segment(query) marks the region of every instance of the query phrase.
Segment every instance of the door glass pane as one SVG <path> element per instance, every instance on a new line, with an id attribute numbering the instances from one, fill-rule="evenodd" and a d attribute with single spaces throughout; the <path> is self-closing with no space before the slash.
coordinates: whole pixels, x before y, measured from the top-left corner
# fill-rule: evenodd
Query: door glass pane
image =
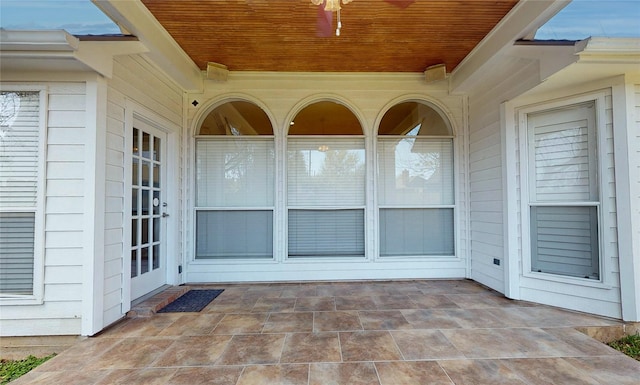
<path id="1" fill-rule="evenodd" d="M 158 164 L 154 164 L 153 167 L 153 187 L 158 188 L 160 187 L 160 165 Z"/>
<path id="2" fill-rule="evenodd" d="M 138 262 L 137 253 L 138 250 L 135 249 L 131 251 L 131 276 L 132 278 L 137 276 L 138 275 L 137 262 Z"/>
<path id="3" fill-rule="evenodd" d="M 153 265 L 152 267 L 154 270 L 159 268 L 160 266 L 160 246 L 158 245 L 154 245 L 153 248 Z"/>
<path id="4" fill-rule="evenodd" d="M 142 220 L 142 233 L 141 231 L 142 240 L 141 244 L 148 244 L 149 242 L 149 219 L 145 218 L 143 219 Z"/>
<path id="5" fill-rule="evenodd" d="M 150 211 L 150 204 L 151 206 L 150 197 L 151 195 L 149 190 L 142 190 L 142 215 L 149 215 Z"/>
<path id="6" fill-rule="evenodd" d="M 133 158 L 132 161 L 132 184 L 135 186 L 140 184 L 139 175 L 139 161 L 137 158 Z"/>
<path id="7" fill-rule="evenodd" d="M 142 181 L 141 185 L 145 187 L 149 187 L 150 185 L 150 163 L 147 161 L 142 161 Z"/>
<path id="8" fill-rule="evenodd" d="M 138 245 L 138 235 L 137 237 L 138 231 L 138 221 L 137 219 L 133 219 L 132 221 L 131 232 L 131 245 L 134 247 Z"/>
<path id="9" fill-rule="evenodd" d="M 132 192 L 132 215 L 135 216 L 139 215 L 139 206 L 138 204 L 139 190 L 133 187 Z"/>
<path id="10" fill-rule="evenodd" d="M 140 144 L 139 131 L 136 127 L 133 130 L 133 140 L 132 142 L 133 146 L 132 151 L 133 155 L 139 156 L 140 152 Z"/>
<path id="11" fill-rule="evenodd" d="M 150 136 L 147 132 L 143 132 L 142 141 L 142 151 L 141 156 L 144 158 L 150 159 L 151 157 L 150 150 L 150 144 L 151 146 L 150 140 Z"/>
<path id="12" fill-rule="evenodd" d="M 140 249 L 141 259 L 141 263 L 140 268 L 141 266 L 140 274 L 148 273 L 149 269 L 149 249 L 148 247 L 144 247 Z"/>
<path id="13" fill-rule="evenodd" d="M 160 147 L 160 138 L 156 137 L 154 137 L 154 145 L 153 160 L 158 161 L 162 160 L 161 159 L 160 154 L 161 145 Z"/>
<path id="14" fill-rule="evenodd" d="M 160 228 L 161 230 L 160 223 L 161 218 L 154 218 L 153 221 L 153 242 L 158 242 L 160 239 Z"/>

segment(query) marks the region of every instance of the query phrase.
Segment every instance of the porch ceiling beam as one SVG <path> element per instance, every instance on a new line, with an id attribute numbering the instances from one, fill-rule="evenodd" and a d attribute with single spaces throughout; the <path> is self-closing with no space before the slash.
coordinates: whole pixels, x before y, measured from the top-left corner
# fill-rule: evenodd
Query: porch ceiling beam
<path id="1" fill-rule="evenodd" d="M 146 55 L 168 76 L 186 91 L 199 92 L 203 90 L 203 75 L 197 66 L 139 0 L 122 1 L 118 0 L 93 0 L 91 1 L 108 16 L 123 30 L 136 36 L 150 50 Z"/>

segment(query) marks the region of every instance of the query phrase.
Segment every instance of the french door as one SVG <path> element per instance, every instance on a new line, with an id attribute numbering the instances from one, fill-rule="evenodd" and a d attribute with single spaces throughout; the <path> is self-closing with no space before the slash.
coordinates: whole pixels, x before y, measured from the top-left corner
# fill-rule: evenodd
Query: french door
<path id="1" fill-rule="evenodd" d="M 166 157 L 166 134 L 147 124 L 136 119 L 132 133 L 132 144 L 131 217 L 131 248 L 130 252 L 131 274 L 131 298 L 136 299 L 158 288 L 166 283 L 166 219 L 167 215 L 166 210 L 167 203 L 165 195 L 166 177 L 165 167 Z"/>

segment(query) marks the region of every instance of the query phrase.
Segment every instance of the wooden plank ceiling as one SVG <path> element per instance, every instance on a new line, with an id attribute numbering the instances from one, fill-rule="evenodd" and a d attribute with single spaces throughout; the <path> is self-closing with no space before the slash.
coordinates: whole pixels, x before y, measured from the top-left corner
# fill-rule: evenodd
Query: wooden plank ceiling
<path id="1" fill-rule="evenodd" d="M 342 27 L 340 36 L 335 36 L 336 14 L 331 12 L 332 26 L 327 26 L 325 12 L 309 0 L 142 0 L 143 3 L 199 67 L 204 70 L 208 61 L 224 64 L 232 71 L 298 71 L 321 72 L 423 72 L 427 66 L 444 63 L 448 72 L 452 71 L 463 59 L 512 8 L 519 0 L 357 0 L 342 6 L 341 17 Z"/>

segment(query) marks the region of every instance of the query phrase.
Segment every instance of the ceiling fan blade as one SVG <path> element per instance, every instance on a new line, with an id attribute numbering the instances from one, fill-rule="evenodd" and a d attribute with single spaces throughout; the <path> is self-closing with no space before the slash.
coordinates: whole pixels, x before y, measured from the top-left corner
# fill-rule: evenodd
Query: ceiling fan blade
<path id="1" fill-rule="evenodd" d="M 316 32 L 317 37 L 329 37 L 333 35 L 333 12 L 324 10 L 324 4 L 320 4 L 318 7 L 317 15 Z"/>

